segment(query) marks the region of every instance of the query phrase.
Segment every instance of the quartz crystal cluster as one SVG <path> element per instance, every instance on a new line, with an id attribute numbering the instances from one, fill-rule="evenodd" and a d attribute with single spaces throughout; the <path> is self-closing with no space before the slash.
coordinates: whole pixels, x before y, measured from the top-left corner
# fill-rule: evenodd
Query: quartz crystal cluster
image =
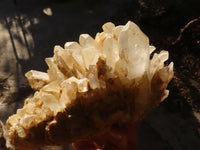
<path id="1" fill-rule="evenodd" d="M 45 60 L 49 68 L 46 73 L 32 70 L 25 74 L 30 85 L 36 92 L 32 98 L 27 98 L 22 109 L 18 109 L 16 114 L 13 115 L 8 119 L 6 124 L 8 137 L 8 143 L 20 149 L 27 149 L 35 148 L 46 145 L 62 145 L 99 134 L 110 128 L 114 124 L 120 124 L 133 123 L 139 121 L 151 108 L 156 106 L 164 99 L 168 96 L 168 90 L 166 88 L 173 75 L 173 62 L 166 66 L 163 64 L 168 58 L 168 51 L 163 51 L 153 54 L 150 60 L 150 56 L 156 47 L 149 45 L 149 39 L 140 29 L 137 25 L 130 21 L 125 25 L 116 26 L 109 22 L 103 25 L 103 32 L 97 33 L 94 40 L 89 34 L 80 34 L 79 43 L 75 42 L 67 42 L 63 48 L 59 46 L 54 46 L 54 56 Z"/>

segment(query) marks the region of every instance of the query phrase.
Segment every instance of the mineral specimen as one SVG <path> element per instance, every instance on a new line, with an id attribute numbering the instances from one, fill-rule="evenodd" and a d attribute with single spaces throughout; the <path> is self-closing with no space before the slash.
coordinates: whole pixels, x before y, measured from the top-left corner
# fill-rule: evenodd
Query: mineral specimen
<path id="1" fill-rule="evenodd" d="M 29 81 L 30 86 L 36 91 L 32 98 L 27 98 L 22 109 L 17 110 L 17 113 L 8 118 L 6 125 L 8 137 L 7 142 L 17 148 L 22 149 L 30 149 L 48 145 L 65 145 L 78 140 L 88 138 L 102 133 L 111 128 L 113 124 L 123 125 L 123 124 L 139 122 L 152 107 L 156 107 L 159 103 L 167 97 L 169 92 L 166 88 L 173 75 L 173 62 L 166 66 L 163 64 L 168 58 L 168 51 L 161 51 L 158 55 L 156 52 L 150 60 L 151 53 L 155 50 L 155 46 L 150 46 L 148 37 L 143 33 L 137 25 L 130 21 L 124 26 L 116 26 L 110 22 L 103 25 L 103 32 L 97 33 L 94 40 L 89 34 L 81 34 L 78 42 L 67 42 L 63 48 L 59 46 L 55 46 L 54 51 L 54 56 L 50 58 L 46 58 L 46 62 L 49 68 L 46 73 L 31 70 L 26 75 Z"/>

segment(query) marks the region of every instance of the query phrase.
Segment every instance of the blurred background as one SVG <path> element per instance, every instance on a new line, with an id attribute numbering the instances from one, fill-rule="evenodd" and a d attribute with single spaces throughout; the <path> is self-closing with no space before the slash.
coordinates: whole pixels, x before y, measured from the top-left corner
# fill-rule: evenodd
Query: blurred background
<path id="1" fill-rule="evenodd" d="M 64 46 L 65 42 L 70 41 L 78 41 L 80 34 L 87 33 L 94 37 L 96 33 L 102 31 L 101 26 L 107 22 L 112 22 L 116 25 L 124 25 L 130 20 L 136 23 L 141 29 L 150 39 L 150 43 L 156 47 L 158 51 L 164 49 L 169 51 L 170 57 L 169 62 L 173 61 L 175 65 L 175 76 L 168 88 L 170 91 L 170 95 L 159 107 L 152 110 L 144 119 L 141 124 L 139 136 L 139 150 L 161 150 L 185 150 L 200 149 L 200 126 L 199 122 L 200 118 L 200 42 L 200 0 L 101 0 L 97 1 L 91 0 L 1 0 L 0 3 L 0 119 L 4 124 L 8 117 L 17 111 L 17 109 L 22 107 L 25 99 L 33 94 L 32 88 L 30 88 L 24 75 L 27 71 L 32 70 L 46 71 L 47 67 L 45 63 L 44 58 L 53 56 L 53 49 L 55 45 Z M 42 150 L 64 150 L 73 149 L 69 146 L 64 147 L 51 147 L 39 148 Z M 4 146 L 5 140 L 0 137 L 0 149 L 7 150 Z"/>

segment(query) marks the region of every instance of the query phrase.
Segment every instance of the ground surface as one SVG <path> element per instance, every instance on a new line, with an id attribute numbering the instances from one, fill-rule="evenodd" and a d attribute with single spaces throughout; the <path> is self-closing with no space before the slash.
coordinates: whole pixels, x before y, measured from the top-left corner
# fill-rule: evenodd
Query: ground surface
<path id="1" fill-rule="evenodd" d="M 200 19 L 197 19 L 200 15 L 198 11 L 200 5 L 198 0 L 185 1 L 171 0 L 162 1 L 157 0 L 150 2 L 146 0 L 137 0 L 133 1 L 129 0 L 122 1 L 116 0 L 102 0 L 98 2 L 88 0 L 83 2 L 76 0 L 62 0 L 58 1 L 48 0 L 41 1 L 37 0 L 2 0 L 0 3 L 0 119 L 4 123 L 11 114 L 15 113 L 17 109 L 23 106 L 24 99 L 33 93 L 28 84 L 24 76 L 27 71 L 32 69 L 46 71 L 47 67 L 43 59 L 53 55 L 53 46 L 58 45 L 63 46 L 66 41 L 78 41 L 78 38 L 81 33 L 88 33 L 94 37 L 96 32 L 101 31 L 101 26 L 106 22 L 111 21 L 117 25 L 124 24 L 130 19 L 140 26 L 143 31 L 148 35 L 151 44 L 157 47 L 158 50 L 167 49 L 170 54 L 170 61 L 173 61 L 175 65 L 175 76 L 169 86 L 170 94 L 168 98 L 157 108 L 151 111 L 142 122 L 140 132 L 140 150 L 152 149 L 156 150 L 165 149 L 185 150 L 200 149 L 200 135 L 198 131 L 200 126 L 198 121 L 200 104 Z M 0 138 L 0 149 L 3 149 L 4 140 Z M 56 149 L 54 146 L 40 149 Z M 68 149 L 67 147 L 63 148 L 57 146 L 57 149 Z M 51 11 L 49 11 L 45 8 L 51 8 Z"/>

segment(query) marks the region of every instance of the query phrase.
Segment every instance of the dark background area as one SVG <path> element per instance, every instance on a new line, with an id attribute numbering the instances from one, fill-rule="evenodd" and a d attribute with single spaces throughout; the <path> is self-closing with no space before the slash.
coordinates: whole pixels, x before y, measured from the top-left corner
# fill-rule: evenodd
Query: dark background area
<path id="1" fill-rule="evenodd" d="M 0 0 L 0 56 L 1 60 L 0 89 L 0 101 L 2 104 L 0 118 L 4 123 L 8 116 L 15 113 L 16 109 L 21 107 L 25 98 L 33 92 L 29 87 L 23 74 L 32 69 L 42 71 L 46 71 L 47 67 L 44 61 L 44 58 L 53 56 L 53 48 L 56 44 L 62 46 L 68 41 L 78 41 L 79 35 L 83 33 L 87 33 L 94 37 L 96 33 L 102 31 L 101 26 L 107 22 L 112 22 L 116 25 L 124 25 L 130 20 L 136 23 L 141 29 L 150 39 L 150 44 L 154 45 L 158 51 L 164 49 L 169 51 L 170 57 L 169 62 L 173 61 L 174 65 L 175 76 L 169 85 L 170 95 L 159 107 L 152 110 L 141 123 L 139 142 L 139 149 L 144 150 L 150 149 L 159 150 L 161 149 L 166 150 L 183 150 L 200 149 L 200 127 L 198 118 L 200 118 L 199 112 L 200 104 L 200 7 L 200 0 L 116 0 L 101 0 L 97 1 L 91 0 L 87 0 L 83 1 L 79 0 Z M 52 15 L 43 12 L 47 8 L 51 8 Z M 6 107 L 7 111 L 2 110 Z"/>

